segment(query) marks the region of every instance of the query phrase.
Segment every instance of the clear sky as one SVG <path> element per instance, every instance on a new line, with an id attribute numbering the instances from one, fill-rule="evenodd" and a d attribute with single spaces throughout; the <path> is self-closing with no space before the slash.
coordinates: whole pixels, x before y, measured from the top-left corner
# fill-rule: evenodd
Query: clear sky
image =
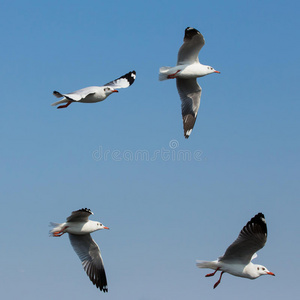
<path id="1" fill-rule="evenodd" d="M 1 242 L 0 294 L 2 299 L 109 299 L 113 300 L 250 299 L 254 297 L 269 299 L 295 299 L 299 289 L 299 154 L 300 150 L 299 131 L 299 10 L 299 1 L 17 1 L 1 1 L 0 10 L 1 40 L 1 133 Z M 174 80 L 158 82 L 158 68 L 176 64 L 178 50 L 182 43 L 184 31 L 187 26 L 195 27 L 204 35 L 206 43 L 199 55 L 200 62 L 210 65 L 221 72 L 197 80 L 202 87 L 201 105 L 195 127 L 188 141 L 183 136 L 180 103 Z M 277 277 L 265 276 L 252 281 L 225 274 L 217 290 L 212 288 L 218 277 L 204 278 L 208 270 L 195 268 L 196 259 L 213 260 L 222 254 L 249 219 L 259 212 L 265 213 L 269 232 L 268 241 L 254 262 L 265 265 Z M 48 236 L 49 222 L 63 222 L 71 212 L 84 207 L 90 208 L 96 214 L 90 219 L 99 221 L 112 229 L 95 232 L 92 236 L 100 246 L 107 274 L 109 293 L 104 295 L 89 281 L 66 235 L 56 239 Z M 97 104 L 73 104 L 66 109 L 58 110 L 50 104 L 56 100 L 51 91 L 69 92 L 91 85 L 101 85 L 132 70 L 137 70 L 137 79 L 133 85 Z"/>

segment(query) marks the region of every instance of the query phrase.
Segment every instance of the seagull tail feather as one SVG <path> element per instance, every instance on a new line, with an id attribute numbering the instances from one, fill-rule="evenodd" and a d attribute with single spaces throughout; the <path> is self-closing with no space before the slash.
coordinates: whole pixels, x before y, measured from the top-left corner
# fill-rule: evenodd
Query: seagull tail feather
<path id="1" fill-rule="evenodd" d="M 61 100 L 53 103 L 52 102 L 51 106 L 55 106 L 62 103 L 66 103 L 69 101 L 65 98 Z"/>
<path id="2" fill-rule="evenodd" d="M 216 270 L 218 268 L 217 261 L 198 261 L 200 260 L 196 261 L 196 266 L 199 268 L 207 268 Z"/>
<path id="3" fill-rule="evenodd" d="M 159 81 L 167 80 L 168 78 L 168 74 L 169 76 L 168 71 L 172 68 L 170 67 L 161 67 L 159 70 Z"/>
<path id="4" fill-rule="evenodd" d="M 57 91 L 53 91 L 53 95 L 58 98 L 64 97 L 64 98 L 56 102 L 51 104 L 53 106 L 55 106 L 62 103 L 66 103 L 69 101 L 63 96 L 65 95 L 63 95 Z"/>
<path id="5" fill-rule="evenodd" d="M 49 226 L 53 228 L 49 231 L 49 235 L 51 236 L 54 236 L 53 233 L 58 231 L 62 230 L 63 226 L 63 224 L 52 222 L 51 221 Z"/>

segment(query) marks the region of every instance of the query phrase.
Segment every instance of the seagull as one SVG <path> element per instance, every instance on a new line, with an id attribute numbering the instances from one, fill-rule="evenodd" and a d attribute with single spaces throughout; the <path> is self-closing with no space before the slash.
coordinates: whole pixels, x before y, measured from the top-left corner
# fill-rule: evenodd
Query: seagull
<path id="1" fill-rule="evenodd" d="M 117 79 L 110 82 L 102 86 L 94 86 L 88 87 L 72 92 L 73 93 L 61 94 L 60 92 L 56 91 L 53 92 L 53 95 L 59 98 L 63 97 L 63 99 L 50 105 L 55 106 L 59 104 L 66 103 L 57 107 L 59 109 L 68 107 L 72 102 L 76 102 L 91 103 L 99 102 L 104 100 L 113 93 L 118 92 L 118 88 L 126 88 L 133 84 L 135 80 L 136 76 L 136 71 L 132 71 Z"/>
<path id="2" fill-rule="evenodd" d="M 90 209 L 85 208 L 72 212 L 65 223 L 49 223 L 53 228 L 50 232 L 50 236 L 59 237 L 65 233 L 69 234 L 70 241 L 73 248 L 81 260 L 83 267 L 93 284 L 103 292 L 108 292 L 106 275 L 99 247 L 92 238 L 90 234 L 92 232 L 103 229 L 110 229 L 101 223 L 96 221 L 92 221 L 88 219 L 91 214 L 93 214 Z"/>
<path id="3" fill-rule="evenodd" d="M 271 272 L 265 267 L 251 262 L 253 259 L 257 257 L 256 251 L 264 247 L 267 239 L 267 227 L 264 215 L 261 213 L 257 213 L 243 228 L 238 237 L 227 249 L 224 255 L 218 258 L 218 260 L 212 261 L 197 261 L 197 267 L 202 268 L 209 268 L 215 270 L 213 273 L 208 273 L 205 277 L 213 276 L 218 271 L 222 271 L 219 280 L 214 285 L 214 289 L 218 286 L 221 280 L 222 275 L 226 272 L 235 276 L 247 278 L 251 279 L 255 279 L 262 275 L 270 275 L 275 276 L 275 274 Z"/>
<path id="4" fill-rule="evenodd" d="M 174 67 L 161 67 L 159 71 L 159 81 L 176 78 L 176 82 L 179 95 L 181 99 L 181 104 L 183 123 L 184 133 L 185 139 L 190 136 L 196 120 L 199 107 L 200 106 L 201 88 L 197 82 L 196 78 L 204 76 L 213 73 L 221 73 L 210 66 L 201 64 L 198 58 L 199 52 L 205 43 L 203 35 L 197 30 L 191 27 L 187 27 L 185 30 L 184 42 L 178 53 L 177 65 Z"/>

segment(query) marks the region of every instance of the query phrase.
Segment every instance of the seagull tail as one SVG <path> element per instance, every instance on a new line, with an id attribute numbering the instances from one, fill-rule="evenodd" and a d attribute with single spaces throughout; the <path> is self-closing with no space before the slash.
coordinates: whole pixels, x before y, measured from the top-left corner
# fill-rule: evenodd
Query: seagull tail
<path id="1" fill-rule="evenodd" d="M 64 228 L 63 224 L 58 223 L 50 222 L 50 225 L 49 226 L 53 228 L 49 231 L 49 235 L 51 236 L 55 236 L 54 233 L 62 230 L 63 226 Z"/>
<path id="2" fill-rule="evenodd" d="M 168 71 L 172 68 L 170 67 L 161 67 L 159 70 L 159 81 L 167 80 L 168 78 Z"/>
<path id="3" fill-rule="evenodd" d="M 66 103 L 69 101 L 63 96 L 65 95 L 63 95 L 57 91 L 53 91 L 53 95 L 58 98 L 64 97 L 63 99 L 51 104 L 53 106 L 55 106 L 62 103 Z"/>
<path id="4" fill-rule="evenodd" d="M 196 266 L 199 268 L 207 268 L 215 270 L 218 268 L 217 261 L 201 261 L 197 260 L 196 262 Z"/>
<path id="5" fill-rule="evenodd" d="M 62 103 L 68 103 L 68 100 L 65 98 L 61 100 L 53 103 L 52 102 L 51 106 L 55 106 Z"/>

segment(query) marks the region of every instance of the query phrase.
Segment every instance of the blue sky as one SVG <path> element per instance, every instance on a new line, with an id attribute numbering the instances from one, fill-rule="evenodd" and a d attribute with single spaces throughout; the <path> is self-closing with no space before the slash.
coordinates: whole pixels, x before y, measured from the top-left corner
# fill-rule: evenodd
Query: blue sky
<path id="1" fill-rule="evenodd" d="M 1 152 L 1 186 L 2 230 L 0 282 L 2 299 L 75 299 L 90 298 L 154 300 L 167 299 L 253 299 L 253 294 L 270 299 L 295 298 L 298 292 L 299 246 L 299 92 L 299 3 L 294 1 L 160 1 L 105 1 L 2 1 L 0 6 L 1 40 Z M 206 43 L 200 53 L 199 60 L 222 72 L 198 80 L 203 90 L 197 122 L 189 140 L 184 140 L 179 98 L 174 81 L 158 82 L 158 69 L 162 66 L 174 65 L 183 39 L 184 29 L 189 26 L 197 28 L 205 37 Z M 226 248 L 237 236 L 242 227 L 259 211 L 265 214 L 269 232 L 268 240 L 255 262 L 265 265 L 277 277 L 265 276 L 253 281 L 225 274 L 217 290 L 211 289 L 218 278 L 205 278 L 206 270 L 196 269 L 195 259 L 212 260 L 223 254 Z M 48 238 L 49 221 L 63 222 L 71 211 L 89 207 L 96 214 L 90 219 L 102 221 L 111 230 L 95 232 L 92 236 L 100 246 L 107 274 L 109 293 L 103 294 L 91 284 L 66 236 Z M 66 109 L 59 110 L 49 105 L 56 100 L 51 91 L 68 92 L 91 85 L 101 85 L 132 70 L 137 70 L 137 79 L 133 85 L 97 104 L 73 104 Z M 186 161 L 178 154 L 184 152 L 192 157 Z M 141 159 L 140 152 L 149 157 Z"/>

